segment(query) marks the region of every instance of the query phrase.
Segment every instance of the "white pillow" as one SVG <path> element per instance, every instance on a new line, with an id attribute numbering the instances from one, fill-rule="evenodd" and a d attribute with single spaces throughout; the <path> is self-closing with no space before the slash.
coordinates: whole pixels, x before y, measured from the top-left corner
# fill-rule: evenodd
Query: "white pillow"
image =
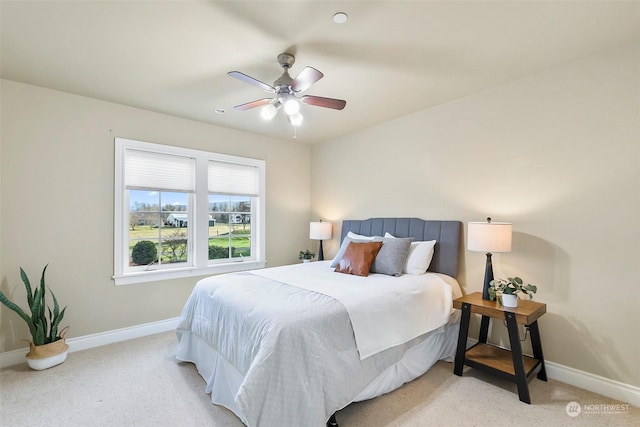
<path id="1" fill-rule="evenodd" d="M 417 275 L 425 274 L 431 262 L 434 252 L 434 248 L 437 240 L 428 241 L 412 242 L 405 262 L 405 267 L 403 271 L 405 273 Z"/>
<path id="2" fill-rule="evenodd" d="M 436 240 L 424 241 L 412 242 L 408 252 L 403 270 L 403 273 L 417 275 L 425 274 L 430 264 L 433 257 Z M 387 232 L 384 237 L 387 238 L 394 238 L 394 236 Z"/>
<path id="3" fill-rule="evenodd" d="M 347 235 L 347 237 L 354 239 L 368 241 L 372 241 L 374 240 L 374 236 L 366 236 L 357 234 L 350 231 L 349 231 Z"/>

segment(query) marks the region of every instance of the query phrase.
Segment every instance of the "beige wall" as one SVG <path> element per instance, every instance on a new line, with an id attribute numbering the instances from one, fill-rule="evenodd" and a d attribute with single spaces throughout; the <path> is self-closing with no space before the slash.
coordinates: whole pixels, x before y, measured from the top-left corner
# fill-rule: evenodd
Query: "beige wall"
<path id="1" fill-rule="evenodd" d="M 0 290 L 23 298 L 18 269 L 22 265 L 36 281 L 43 265 L 49 262 L 48 281 L 62 302 L 69 306 L 66 324 L 72 325 L 70 336 L 79 336 L 176 317 L 196 278 L 117 287 L 113 285 L 113 140 L 115 136 L 257 158 L 267 159 L 267 258 L 271 267 L 296 261 L 297 251 L 309 246 L 307 220 L 321 218 L 335 221 L 334 240 L 325 244 L 327 257 L 336 253 L 340 219 L 379 216 L 412 216 L 430 219 L 482 220 L 487 216 L 514 223 L 513 252 L 493 255 L 496 277 L 518 275 L 540 287 L 535 299 L 547 303 L 548 312 L 540 321 L 545 356 L 550 361 L 640 387 L 638 324 L 639 318 L 640 200 L 638 159 L 640 155 L 640 45 L 581 61 L 424 111 L 313 147 L 244 133 L 133 108 L 2 80 L 0 160 Z M 0 352 L 21 348 L 29 332 L 15 314 L 1 307 Z M 484 268 L 484 254 L 465 252 L 459 279 L 467 292 L 480 290 Z M 495 340 L 504 339 L 502 334 L 493 334 Z"/>
<path id="2" fill-rule="evenodd" d="M 266 254 L 269 267 L 296 262 L 298 250 L 308 246 L 308 226 L 310 207 L 310 147 L 290 141 L 283 141 L 231 130 L 147 111 L 3 80 L 2 91 L 1 169 L 0 288 L 24 307 L 25 295 L 19 275 L 19 266 L 23 267 L 36 284 L 43 266 L 48 263 L 47 281 L 62 304 L 68 305 L 65 324 L 71 325 L 69 338 L 177 317 L 197 278 L 116 287 L 113 282 L 113 220 L 114 136 L 266 160 L 267 194 L 266 217 L 267 231 Z M 0 310 L 1 329 L 0 352 L 25 347 L 21 339 L 29 337 L 28 329 L 17 315 L 2 306 Z"/>
<path id="3" fill-rule="evenodd" d="M 640 387 L 639 346 L 640 304 L 640 174 L 640 45 L 636 44 L 611 53 L 577 62 L 324 143 L 312 149 L 312 207 L 315 215 L 334 221 L 382 216 L 412 216 L 428 219 L 458 219 L 464 222 L 484 220 L 488 216 L 513 223 L 513 252 L 493 255 L 495 277 L 518 275 L 540 288 L 534 299 L 546 303 L 548 312 L 540 320 L 544 354 L 549 361 Z M 466 292 L 481 291 L 485 261 L 485 254 L 466 252 L 460 278 Z M 339 228 L 334 239 L 326 244 L 328 257 L 336 253 Z M 504 339 L 502 333 L 493 335 L 496 342 Z"/>

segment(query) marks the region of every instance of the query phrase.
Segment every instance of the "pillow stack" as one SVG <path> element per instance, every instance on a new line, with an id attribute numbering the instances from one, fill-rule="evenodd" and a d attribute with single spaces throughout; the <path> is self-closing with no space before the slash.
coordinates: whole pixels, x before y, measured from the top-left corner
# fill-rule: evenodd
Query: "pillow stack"
<path id="1" fill-rule="evenodd" d="M 397 238 L 386 232 L 385 237 L 375 236 L 364 236 L 349 232 L 343 241 L 337 254 L 330 265 L 338 272 L 367 277 L 369 272 L 394 276 L 399 276 L 404 273 L 418 275 L 426 273 L 433 256 L 436 241 L 414 242 L 412 238 Z"/>

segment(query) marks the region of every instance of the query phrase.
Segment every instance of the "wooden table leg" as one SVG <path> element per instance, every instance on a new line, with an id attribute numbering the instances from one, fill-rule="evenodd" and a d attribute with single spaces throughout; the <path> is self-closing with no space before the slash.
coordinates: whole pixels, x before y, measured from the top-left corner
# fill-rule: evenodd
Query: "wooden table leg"
<path id="1" fill-rule="evenodd" d="M 515 314 L 511 312 L 505 311 L 505 317 L 508 331 L 515 374 L 515 378 L 518 390 L 519 397 L 521 401 L 530 404 L 531 402 L 526 374 L 525 372 L 523 356 L 516 318 Z"/>
<path id="2" fill-rule="evenodd" d="M 462 313 L 459 332 L 457 348 L 454 364 L 454 375 L 462 376 L 463 367 L 464 363 L 466 347 L 466 343 L 468 334 L 471 310 L 470 304 L 466 303 L 462 305 Z"/>

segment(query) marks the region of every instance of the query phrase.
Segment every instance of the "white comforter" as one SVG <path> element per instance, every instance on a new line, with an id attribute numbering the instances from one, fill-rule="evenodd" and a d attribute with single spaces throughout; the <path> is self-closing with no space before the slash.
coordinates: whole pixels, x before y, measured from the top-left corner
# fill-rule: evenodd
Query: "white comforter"
<path id="1" fill-rule="evenodd" d="M 234 398 L 236 413 L 248 426 L 323 426 L 330 415 L 348 404 L 383 371 L 398 361 L 406 350 L 421 341 L 422 336 L 362 359 L 357 351 L 351 315 L 342 303 L 326 294 L 332 292 L 341 294 L 338 298 L 349 299 L 344 292 L 327 291 L 320 293 L 269 278 L 280 275 L 277 268 L 209 277 L 198 282 L 183 310 L 177 332 L 181 343 L 184 336 L 192 334 L 203 340 L 238 371 L 244 378 Z M 385 312 L 401 318 L 408 314 L 406 298 L 389 298 L 388 302 L 395 301 L 393 307 L 382 307 L 380 298 L 371 309 L 373 315 L 367 317 L 367 306 L 355 308 L 357 322 L 364 326 L 362 337 L 377 335 L 376 328 L 388 328 L 377 320 L 372 334 L 366 331 L 367 319 L 374 321 Z M 374 293 L 363 284 L 369 283 L 379 288 L 396 286 L 402 278 L 374 275 L 362 278 L 332 272 L 330 277 L 342 286 L 352 286 L 363 299 Z M 429 301 L 418 296 L 421 311 L 428 312 L 442 306 L 448 307 L 445 324 L 451 311 L 451 289 L 442 291 L 445 300 Z M 321 262 L 291 266 L 296 280 L 302 279 L 303 270 L 317 275 L 317 269 L 330 268 Z M 436 281 L 426 280 L 424 287 L 443 287 Z M 310 287 L 320 286 L 312 279 L 307 279 Z M 406 322 L 400 320 L 393 329 Z"/>
<path id="2" fill-rule="evenodd" d="M 323 262 L 307 263 L 253 271 L 253 273 L 288 285 L 310 290 L 330 296 L 340 301 L 347 309 L 354 332 L 357 348 L 362 359 L 387 349 L 406 342 L 418 336 L 435 329 L 447 323 L 452 309 L 452 288 L 437 274 L 414 275 L 406 274 L 399 277 L 390 277 L 379 273 L 364 277 L 335 273 L 328 260 Z"/>

